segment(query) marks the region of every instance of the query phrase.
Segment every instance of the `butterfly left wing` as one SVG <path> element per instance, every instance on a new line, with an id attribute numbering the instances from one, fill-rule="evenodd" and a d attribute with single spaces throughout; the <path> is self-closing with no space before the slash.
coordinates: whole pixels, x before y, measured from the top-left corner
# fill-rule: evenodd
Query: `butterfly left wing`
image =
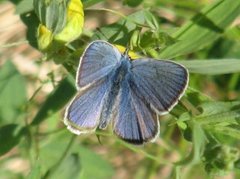
<path id="1" fill-rule="evenodd" d="M 182 66 L 178 64 L 171 61 L 162 60 L 146 59 L 139 59 L 133 61 L 131 70 L 132 78 L 131 88 L 138 93 L 139 96 L 146 100 L 148 104 L 151 104 L 151 107 L 157 110 L 159 114 L 163 115 L 171 110 L 177 103 L 179 99 L 183 94 L 187 86 L 188 82 L 188 71 Z"/>
<path id="2" fill-rule="evenodd" d="M 142 144 L 146 142 L 152 141 L 158 136 L 159 130 L 159 126 L 158 117 L 156 113 L 144 99 L 138 96 L 137 92 L 132 90 L 130 87 L 130 82 L 127 78 L 121 83 L 121 87 L 117 98 L 117 102 L 116 106 L 118 107 L 115 117 L 113 121 L 113 129 L 115 134 L 122 139 L 130 143 L 135 144 Z"/>

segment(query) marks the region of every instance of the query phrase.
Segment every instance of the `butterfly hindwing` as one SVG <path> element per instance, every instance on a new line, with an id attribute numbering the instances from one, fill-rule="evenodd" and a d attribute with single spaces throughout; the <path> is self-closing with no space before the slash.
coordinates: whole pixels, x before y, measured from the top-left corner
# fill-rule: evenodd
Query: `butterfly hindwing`
<path id="1" fill-rule="evenodd" d="M 77 87 L 80 89 L 85 86 L 94 83 L 108 75 L 114 68 L 120 60 L 121 56 L 120 52 L 112 45 L 107 42 L 99 40 L 95 41 L 88 46 L 83 54 L 83 55 L 80 60 L 76 81 Z"/>
<path id="2" fill-rule="evenodd" d="M 98 127 L 101 113 L 106 97 L 109 92 L 109 88 L 110 82 L 107 80 L 101 80 L 96 83 L 88 88 L 79 92 L 79 93 L 72 101 L 67 108 L 65 112 L 65 117 L 64 121 L 68 128 L 70 130 L 74 133 L 78 134 L 92 132 Z"/>
<path id="3" fill-rule="evenodd" d="M 132 68 L 131 72 L 133 77 L 132 82 L 132 87 L 135 92 L 136 90 L 140 97 L 141 96 L 154 108 L 161 114 L 167 113 L 178 101 L 184 92 L 186 88 L 188 81 L 188 73 L 186 69 L 180 65 L 176 63 L 169 61 L 149 59 L 139 59 L 132 62 Z"/>
<path id="4" fill-rule="evenodd" d="M 149 105 L 146 101 L 137 95 L 137 92 L 133 91 L 130 87 L 130 80 L 126 80 L 122 82 L 118 97 L 117 98 L 117 104 L 118 110 L 115 118 L 113 121 L 113 127 L 114 133 L 122 139 L 130 143 L 137 144 L 142 144 L 154 140 L 158 134 L 159 130 L 159 124 L 156 113 Z"/>

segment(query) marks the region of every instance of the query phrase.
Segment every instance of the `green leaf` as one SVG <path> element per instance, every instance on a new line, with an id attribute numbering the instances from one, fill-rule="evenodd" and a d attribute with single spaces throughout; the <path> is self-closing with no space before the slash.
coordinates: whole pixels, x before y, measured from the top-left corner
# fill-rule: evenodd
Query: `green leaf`
<path id="1" fill-rule="evenodd" d="M 57 169 L 51 174 L 51 178 L 65 179 L 69 178 L 78 178 L 79 175 L 81 171 L 80 160 L 78 153 L 72 153 L 67 156 L 66 156 Z"/>
<path id="2" fill-rule="evenodd" d="M 240 10 L 240 1 L 228 0 L 220 0 L 203 9 L 200 13 L 195 16 L 186 24 L 177 31 L 173 36 L 177 42 L 174 44 L 163 49 L 160 54 L 159 57 L 163 59 L 167 59 L 186 54 L 196 51 L 202 48 L 211 43 L 219 37 L 224 31 L 233 21 L 239 14 Z"/>
<path id="3" fill-rule="evenodd" d="M 199 121 L 197 122 L 206 125 L 210 125 L 211 127 L 215 127 L 212 125 L 216 124 L 235 123 L 240 119 L 240 102 L 238 101 L 234 101 L 236 102 L 208 102 L 201 105 L 200 108 L 202 112 L 203 113 L 198 116 L 196 116 L 195 120 Z"/>
<path id="4" fill-rule="evenodd" d="M 149 11 L 145 10 L 144 12 L 144 16 L 147 24 L 148 24 L 152 31 L 153 30 L 158 31 L 159 29 L 159 25 L 157 20 L 155 16 Z"/>
<path id="5" fill-rule="evenodd" d="M 143 0 L 124 0 L 123 3 L 125 5 L 127 5 L 131 7 L 135 7 L 141 4 Z"/>
<path id="6" fill-rule="evenodd" d="M 240 121 L 239 123 L 240 115 L 240 101 L 236 101 L 232 102 L 206 102 L 202 104 L 198 107 L 198 110 L 202 113 L 196 116 L 192 116 L 189 112 L 187 113 L 182 114 L 180 118 L 181 121 L 193 121 L 203 128 L 205 130 L 209 132 L 218 136 L 219 134 L 232 137 L 232 138 L 239 139 L 240 137 L 240 125 L 239 127 Z"/>
<path id="7" fill-rule="evenodd" d="M 183 65 L 188 69 L 190 73 L 194 73 L 210 75 L 216 75 L 232 73 L 240 72 L 240 60 L 234 59 L 211 59 L 207 60 L 194 60 L 178 61 L 179 63 Z"/>
<path id="8" fill-rule="evenodd" d="M 55 34 L 59 33 L 65 26 L 66 24 L 67 14 L 67 10 L 68 4 L 70 0 L 54 1 L 39 0 L 35 0 L 33 1 L 34 5 L 34 8 L 35 12 L 39 19 L 42 24 L 44 25 Z"/>
<path id="9" fill-rule="evenodd" d="M 208 102 L 202 103 L 199 107 L 199 109 L 203 112 L 198 116 L 205 117 L 209 115 L 211 115 L 221 112 L 228 112 L 236 110 L 238 110 L 240 105 L 240 101 L 226 102 L 218 101 L 214 101 L 216 102 Z"/>
<path id="10" fill-rule="evenodd" d="M 180 166 L 183 165 L 193 165 L 199 162 L 201 158 L 202 154 L 203 153 L 206 141 L 206 137 L 204 132 L 202 128 L 199 124 L 194 121 L 193 121 L 192 125 L 191 134 L 190 138 L 186 140 L 188 140 L 190 139 L 193 143 L 192 149 L 190 155 L 188 156 L 184 159 L 176 163 L 176 164 Z"/>
<path id="11" fill-rule="evenodd" d="M 41 169 L 41 167 L 39 161 L 37 160 L 34 164 L 34 165 L 31 169 L 30 173 L 28 174 L 27 179 L 37 179 L 42 178 Z"/>
<path id="12" fill-rule="evenodd" d="M 9 125 L 1 126 L 0 129 L 0 156 L 8 152 L 9 151 L 18 144 L 21 137 L 23 133 L 23 131 L 18 125 L 14 124 L 7 124 Z"/>
<path id="13" fill-rule="evenodd" d="M 225 32 L 225 36 L 229 39 L 230 39 L 234 41 L 239 41 L 240 39 L 240 27 L 239 26 L 235 26 L 233 27 L 232 27 L 226 30 L 228 31 Z"/>
<path id="14" fill-rule="evenodd" d="M 131 36 L 134 31 L 138 26 L 138 25 L 143 24 L 146 22 L 145 15 L 145 10 L 141 10 L 129 15 L 123 19 L 122 19 L 116 23 L 111 24 L 101 28 L 96 32 L 92 38 L 92 40 L 100 39 L 110 41 L 108 42 L 113 43 L 117 42 L 117 44 L 122 45 L 126 45 L 131 37 Z"/>
<path id="15" fill-rule="evenodd" d="M 41 141 L 39 149 L 39 161 L 41 168 L 42 172 L 44 173 L 53 167 L 56 168 L 56 165 L 61 165 L 61 158 L 66 157 L 67 153 L 65 153 L 65 151 L 68 146 L 68 144 L 72 135 L 67 129 L 59 132 L 54 135 L 48 136 L 50 137 L 45 138 L 45 140 Z"/>
<path id="16" fill-rule="evenodd" d="M 211 130 L 217 134 L 220 134 L 230 137 L 240 140 L 240 125 L 238 124 L 236 125 L 220 126 L 214 126 L 214 128 L 209 128 L 209 130 Z"/>
<path id="17" fill-rule="evenodd" d="M 16 6 L 16 13 L 19 14 L 23 14 L 29 12 L 33 10 L 33 0 L 23 0 L 19 2 Z"/>
<path id="18" fill-rule="evenodd" d="M 21 75 L 17 70 L 13 63 L 9 60 L 1 67 L 0 68 L 0 118 L 0 122 L 1 124 L 13 121 L 16 121 L 21 113 L 23 107 L 27 100 L 26 93 L 26 86 L 24 78 Z"/>
<path id="19" fill-rule="evenodd" d="M 112 178 L 114 171 L 112 167 L 108 162 L 103 159 L 98 155 L 88 149 L 81 146 L 79 149 L 79 151 L 81 162 L 82 169 L 80 179 L 84 179 L 88 178 L 89 179 L 93 179 L 97 178 L 99 179 Z"/>
<path id="20" fill-rule="evenodd" d="M 194 122 L 193 131 L 193 154 L 192 163 L 196 163 L 200 161 L 202 153 L 203 153 L 206 140 L 206 137 L 202 128 L 200 125 Z"/>
<path id="21" fill-rule="evenodd" d="M 205 164 L 205 169 L 209 175 L 215 176 L 217 175 L 219 176 L 223 176 L 233 171 L 235 164 L 239 159 L 240 155 L 239 149 L 231 146 L 215 144 L 215 145 L 208 144 L 204 152 L 203 160 L 204 166 Z"/>
<path id="22" fill-rule="evenodd" d="M 40 123 L 44 120 L 48 118 L 50 115 L 55 113 L 64 107 L 66 104 L 73 96 L 76 92 L 76 90 L 74 84 L 74 79 L 70 76 L 66 77 L 68 78 L 63 79 L 53 92 L 49 95 L 47 99 L 42 106 L 35 117 L 34 118 L 31 124 L 32 125 L 36 125 Z"/>
<path id="23" fill-rule="evenodd" d="M 41 164 L 43 173 L 44 172 L 48 171 L 46 176 L 49 176 L 49 178 L 56 178 L 50 176 L 60 176 L 58 178 L 62 176 L 70 176 L 65 178 L 75 178 L 86 179 L 84 178 L 92 179 L 96 178 L 100 179 L 111 178 L 113 175 L 113 169 L 110 164 L 97 154 L 81 145 L 77 145 L 76 142 L 77 141 L 70 143 L 72 135 L 67 129 L 60 132 L 53 136 L 46 138 L 40 145 L 40 151 L 39 160 Z M 80 175 L 78 178 L 79 172 L 80 170 Z M 72 171 L 70 172 L 66 170 Z"/>

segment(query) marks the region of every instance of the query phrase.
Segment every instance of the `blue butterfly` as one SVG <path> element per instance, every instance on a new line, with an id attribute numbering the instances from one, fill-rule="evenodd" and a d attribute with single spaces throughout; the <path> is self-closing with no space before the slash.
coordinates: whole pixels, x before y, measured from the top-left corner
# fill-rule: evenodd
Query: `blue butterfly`
<path id="1" fill-rule="evenodd" d="M 113 131 L 117 136 L 126 141 L 133 144 L 141 144 L 155 140 L 159 133 L 159 124 L 158 115 L 162 115 L 167 113 L 175 106 L 182 95 L 183 95 L 188 83 L 188 71 L 182 66 L 171 61 L 160 60 L 156 60 L 149 58 L 142 58 L 132 61 L 126 52 L 122 55 L 116 47 L 105 41 L 98 40 L 91 43 L 86 49 L 81 58 L 77 72 L 76 79 L 76 85 L 79 92 L 66 108 L 64 122 L 69 130 L 76 134 L 94 132 L 96 128 L 105 129 L 111 122 Z"/>

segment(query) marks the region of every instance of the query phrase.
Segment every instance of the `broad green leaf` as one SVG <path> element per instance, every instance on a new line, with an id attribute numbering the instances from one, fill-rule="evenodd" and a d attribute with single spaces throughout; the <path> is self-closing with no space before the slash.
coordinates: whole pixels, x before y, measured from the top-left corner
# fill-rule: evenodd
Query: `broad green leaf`
<path id="1" fill-rule="evenodd" d="M 215 114 L 221 112 L 228 112 L 240 109 L 239 107 L 240 105 L 240 101 L 224 102 L 220 101 L 216 101 L 214 102 L 208 102 L 202 103 L 199 107 L 199 109 L 203 112 L 199 116 L 203 117 Z"/>
<path id="2" fill-rule="evenodd" d="M 185 94 L 186 94 L 187 97 L 191 104 L 195 106 L 196 107 L 197 107 L 205 102 L 212 101 L 214 101 L 211 98 L 202 92 L 196 89 L 189 86 L 188 89 Z"/>
<path id="3" fill-rule="evenodd" d="M 208 60 L 192 60 L 178 61 L 179 63 L 183 65 L 188 69 L 190 73 L 194 73 L 210 75 L 216 75 L 232 73 L 240 72 L 240 59 L 210 59 Z"/>
<path id="4" fill-rule="evenodd" d="M 226 33 L 225 31 L 225 36 L 229 39 L 236 41 L 238 41 L 239 43 L 240 37 L 240 27 L 238 26 L 234 26 L 234 27 L 227 29 Z"/>
<path id="5" fill-rule="evenodd" d="M 236 102 L 211 102 L 205 103 L 200 106 L 202 113 L 202 114 L 196 117 L 195 120 L 199 121 L 197 122 L 199 123 L 207 125 L 212 125 L 210 126 L 214 127 L 213 124 L 223 124 L 228 123 L 226 124 L 232 123 L 236 123 L 240 118 L 240 102 L 238 101 L 234 101 Z"/>
<path id="6" fill-rule="evenodd" d="M 144 16 L 147 24 L 148 24 L 152 31 L 153 30 L 158 31 L 159 29 L 159 25 L 157 20 L 155 16 L 149 11 L 145 10 L 144 12 Z"/>
<path id="7" fill-rule="evenodd" d="M 26 94 L 26 87 L 25 80 L 17 70 L 13 63 L 9 60 L 7 61 L 6 61 L 4 65 L 0 67 L 0 119 L 0 124 L 6 123 L 8 122 L 17 121 L 17 120 L 19 116 L 22 112 L 23 108 L 26 103 L 27 99 Z"/>
<path id="8" fill-rule="evenodd" d="M 186 54 L 196 51 L 202 48 L 211 43 L 219 37 L 224 31 L 233 21 L 239 14 L 240 10 L 240 1 L 230 0 L 220 0 L 206 7 L 199 13 L 191 19 L 191 21 L 186 24 L 177 31 L 173 36 L 177 42 L 174 44 L 163 49 L 162 50 L 159 56 L 160 58 L 167 59 Z"/>
<path id="9" fill-rule="evenodd" d="M 16 6 L 16 13 L 19 14 L 23 14 L 29 12 L 33 10 L 33 0 L 24 0 L 20 1 Z"/>
<path id="10" fill-rule="evenodd" d="M 212 128 L 209 127 L 208 129 L 218 134 L 222 134 L 223 135 L 232 137 L 236 139 L 240 140 L 240 125 L 238 124 L 236 125 L 220 126 L 215 126 Z"/>
<path id="11" fill-rule="evenodd" d="M 66 150 L 70 141 L 72 135 L 67 129 L 59 132 L 54 135 L 52 135 L 48 137 L 41 141 L 39 149 L 39 161 L 41 168 L 41 169 L 44 174 L 47 170 L 48 171 L 53 168 L 57 168 L 56 166 L 62 164 L 58 162 L 61 161 L 61 158 L 66 157 L 67 153 L 65 153 Z"/>
<path id="12" fill-rule="evenodd" d="M 23 133 L 23 131 L 18 125 L 14 124 L 7 124 L 9 125 L 1 126 L 0 129 L 0 156 L 8 152 L 9 151 L 18 144 L 21 137 Z"/>
<path id="13" fill-rule="evenodd" d="M 16 4 L 20 3 L 21 0 L 8 0 L 15 5 L 18 5 Z M 0 0 L 0 2 L 6 2 L 6 0 Z"/>
<path id="14" fill-rule="evenodd" d="M 40 150 L 39 160 L 41 164 L 43 173 L 48 172 L 48 177 L 55 178 L 50 176 L 55 176 L 60 175 L 61 170 L 61 176 L 69 176 L 66 178 L 84 178 L 92 179 L 96 178 L 100 179 L 111 178 L 113 174 L 113 169 L 110 164 L 101 157 L 89 149 L 81 145 L 76 145 L 76 140 L 74 143 L 70 143 L 72 134 L 66 129 L 51 137 L 47 138 L 41 143 L 39 152 Z M 64 175 L 63 172 L 67 172 Z M 73 177 L 73 173 L 75 176 Z"/>
<path id="15" fill-rule="evenodd" d="M 112 178 L 114 171 L 112 167 L 108 162 L 101 158 L 101 157 L 90 150 L 81 146 L 78 148 L 81 162 L 82 169 L 80 177 L 80 179 L 86 179 L 86 178 L 90 179 L 94 179 L 96 178 L 101 179 Z"/>
<path id="16" fill-rule="evenodd" d="M 37 160 L 34 164 L 34 165 L 31 169 L 28 175 L 27 174 L 27 179 L 37 179 L 42 178 L 41 169 L 41 167 L 39 161 Z"/>
<path id="17" fill-rule="evenodd" d="M 202 128 L 200 125 L 194 122 L 193 127 L 193 154 L 192 163 L 196 163 L 200 161 L 202 154 L 203 153 L 206 140 L 206 137 Z"/>
<path id="18" fill-rule="evenodd" d="M 73 78 L 69 76 L 61 81 L 60 83 L 53 92 L 49 95 L 47 99 L 42 106 L 35 117 L 34 118 L 31 124 L 34 125 L 36 125 L 40 123 L 44 120 L 50 115 L 55 113 L 61 109 L 66 105 L 76 92 L 75 85 L 74 87 L 74 82 Z"/>
<path id="19" fill-rule="evenodd" d="M 184 10 L 185 12 L 185 14 L 190 14 L 185 10 L 189 10 L 189 9 L 193 10 L 197 9 L 196 10 L 201 6 L 202 3 L 203 5 L 203 1 L 199 1 L 185 0 L 180 0 L 182 1 L 176 0 L 163 0 L 159 1 L 155 1 L 155 4 L 154 5 L 158 7 L 162 7 L 164 8 L 166 6 L 173 6 L 175 11 L 176 11 L 177 14 L 180 10 L 181 9 L 183 9 L 181 14 L 184 14 Z M 206 5 L 206 2 L 205 3 Z"/>
<path id="20" fill-rule="evenodd" d="M 189 135 L 190 135 L 188 139 L 186 140 L 189 140 L 189 138 L 192 142 L 193 143 L 191 153 L 184 159 L 176 163 L 176 164 L 181 166 L 182 165 L 192 165 L 197 163 L 200 161 L 202 154 L 204 150 L 204 148 L 206 141 L 206 137 L 204 132 L 201 126 L 197 122 L 193 121 L 191 126 L 192 128 Z"/>
<path id="21" fill-rule="evenodd" d="M 236 101 L 232 102 L 206 102 L 199 106 L 198 109 L 201 113 L 202 114 L 196 116 L 192 116 L 189 112 L 185 113 L 180 116 L 180 121 L 193 121 L 207 131 L 216 135 L 220 134 L 223 135 L 231 136 L 231 137 L 239 139 L 240 137 L 240 125 L 239 127 L 240 121 L 239 123 L 240 115 L 240 103 L 239 101 Z"/>
<path id="22" fill-rule="evenodd" d="M 70 153 L 72 154 L 68 154 L 56 169 L 49 177 L 50 178 L 66 179 L 69 178 L 69 179 L 74 178 L 79 178 L 79 175 L 81 171 L 80 160 L 81 160 L 78 154 L 79 153 Z"/>
<path id="23" fill-rule="evenodd" d="M 16 177 L 16 173 L 13 171 L 8 170 L 10 169 L 5 169 L 5 168 L 1 166 L 0 173 L 0 178 L 7 179 L 23 179 L 24 177 L 22 174 L 18 173 Z"/>

